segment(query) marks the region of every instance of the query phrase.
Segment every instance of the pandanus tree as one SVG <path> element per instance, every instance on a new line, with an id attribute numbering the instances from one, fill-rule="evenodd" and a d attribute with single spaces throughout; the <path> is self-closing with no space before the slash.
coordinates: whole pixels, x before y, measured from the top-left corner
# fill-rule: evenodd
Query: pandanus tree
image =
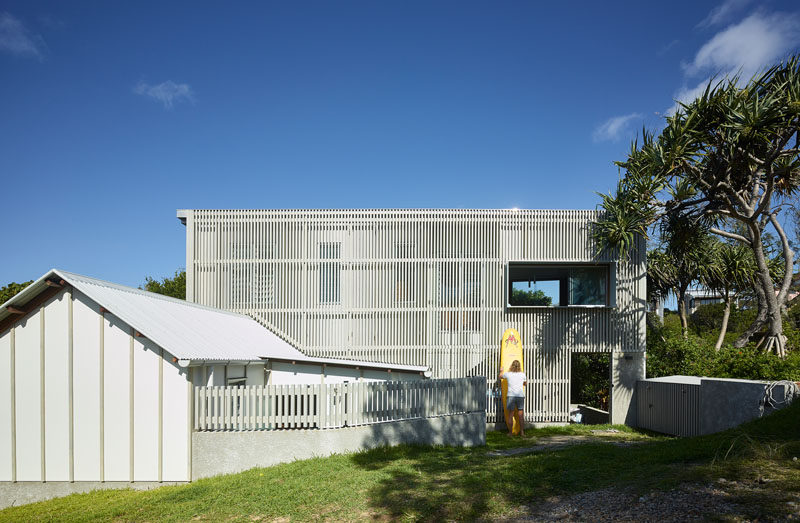
<path id="1" fill-rule="evenodd" d="M 724 308 L 719 335 L 714 350 L 720 350 L 726 334 L 733 302 L 741 293 L 754 288 L 755 265 L 751 250 L 745 245 L 730 242 L 718 241 L 710 246 L 709 254 L 710 262 L 702 267 L 700 278 L 701 283 L 707 287 L 721 294 L 724 301 Z"/>
<path id="2" fill-rule="evenodd" d="M 688 336 L 688 317 L 687 290 L 691 284 L 699 281 L 705 269 L 711 262 L 710 254 L 713 243 L 712 238 L 697 224 L 674 217 L 662 223 L 661 240 L 659 247 L 648 253 L 647 270 L 648 294 L 664 300 L 671 292 L 676 298 L 682 331 L 684 338 Z"/>
<path id="3" fill-rule="evenodd" d="M 711 233 L 734 241 L 750 250 L 755 264 L 754 285 L 759 310 L 752 324 L 733 344 L 741 347 L 759 333 L 763 347 L 785 357 L 786 338 L 783 333 L 782 314 L 791 282 L 794 254 L 777 215 L 800 185 L 800 59 L 795 56 L 755 77 L 741 87 L 739 77 L 709 83 L 703 94 L 690 103 L 680 104 L 675 114 L 666 118 L 666 125 L 659 135 L 645 131 L 640 140 L 634 141 L 627 159 L 617 164 L 623 172 L 615 194 L 603 196 L 601 206 L 604 211 L 594 230 L 600 248 L 618 248 L 622 253 L 635 247 L 637 234 L 647 238 L 656 224 L 675 219 L 688 221 Z M 775 288 L 763 239 L 770 225 L 779 237 L 782 250 L 783 276 Z"/>

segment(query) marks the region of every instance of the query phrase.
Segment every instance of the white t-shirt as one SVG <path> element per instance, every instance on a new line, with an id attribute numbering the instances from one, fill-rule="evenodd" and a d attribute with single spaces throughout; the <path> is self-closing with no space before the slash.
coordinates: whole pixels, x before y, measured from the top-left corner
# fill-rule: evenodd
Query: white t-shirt
<path id="1" fill-rule="evenodd" d="M 522 372 L 504 372 L 501 376 L 501 378 L 506 379 L 508 383 L 507 394 L 508 397 L 525 397 L 523 386 L 523 384 L 526 380 L 526 375 Z"/>

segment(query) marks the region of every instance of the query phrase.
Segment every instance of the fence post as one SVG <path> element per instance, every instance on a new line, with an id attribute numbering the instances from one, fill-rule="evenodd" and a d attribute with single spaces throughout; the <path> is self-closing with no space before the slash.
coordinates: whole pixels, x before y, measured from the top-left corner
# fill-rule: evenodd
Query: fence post
<path id="1" fill-rule="evenodd" d="M 196 398 L 197 404 L 195 408 L 197 419 L 196 423 L 195 430 L 205 430 L 205 392 L 204 387 L 200 386 L 201 387 L 196 387 L 196 392 L 195 396 Z"/>
<path id="2" fill-rule="evenodd" d="M 320 430 L 321 429 L 327 428 L 327 384 L 321 384 L 319 390 L 318 411 L 319 421 L 318 421 Z"/>

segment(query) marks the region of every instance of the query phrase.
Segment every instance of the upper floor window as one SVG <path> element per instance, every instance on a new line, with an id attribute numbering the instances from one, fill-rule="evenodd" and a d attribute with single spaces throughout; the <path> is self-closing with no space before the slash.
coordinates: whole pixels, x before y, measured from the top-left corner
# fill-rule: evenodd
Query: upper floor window
<path id="1" fill-rule="evenodd" d="M 521 262 L 510 262 L 508 268 L 508 307 L 562 306 L 610 306 L 610 266 L 606 264 L 540 264 Z"/>

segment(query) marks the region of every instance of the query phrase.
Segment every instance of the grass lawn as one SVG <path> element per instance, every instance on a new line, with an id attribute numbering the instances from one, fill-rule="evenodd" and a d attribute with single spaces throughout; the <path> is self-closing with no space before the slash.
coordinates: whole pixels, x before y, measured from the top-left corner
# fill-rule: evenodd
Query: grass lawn
<path id="1" fill-rule="evenodd" d="M 509 438 L 501 433 L 489 432 L 486 447 L 465 449 L 461 448 L 403 446 L 302 461 L 203 480 L 184 486 L 164 487 L 150 491 L 116 490 L 80 494 L 0 511 L 0 521 L 63 520 L 109 520 L 132 521 L 176 520 L 291 520 L 327 519 L 344 520 L 373 519 L 462 519 L 513 517 L 520 510 L 520 502 L 529 503 L 551 496 L 596 490 L 610 487 L 631 488 L 641 493 L 670 488 L 684 482 L 706 482 L 724 478 L 735 481 L 767 480 L 774 495 L 767 499 L 742 499 L 757 515 L 781 518 L 787 514 L 786 502 L 800 490 L 800 402 L 769 417 L 722 434 L 688 439 L 677 439 L 639 433 L 623 426 L 607 441 L 588 442 L 565 448 L 511 456 L 489 456 L 488 451 L 531 446 L 546 436 L 564 434 L 581 435 L 599 427 L 576 426 L 528 431 L 527 438 Z M 639 440 L 625 447 L 611 442 Z"/>

